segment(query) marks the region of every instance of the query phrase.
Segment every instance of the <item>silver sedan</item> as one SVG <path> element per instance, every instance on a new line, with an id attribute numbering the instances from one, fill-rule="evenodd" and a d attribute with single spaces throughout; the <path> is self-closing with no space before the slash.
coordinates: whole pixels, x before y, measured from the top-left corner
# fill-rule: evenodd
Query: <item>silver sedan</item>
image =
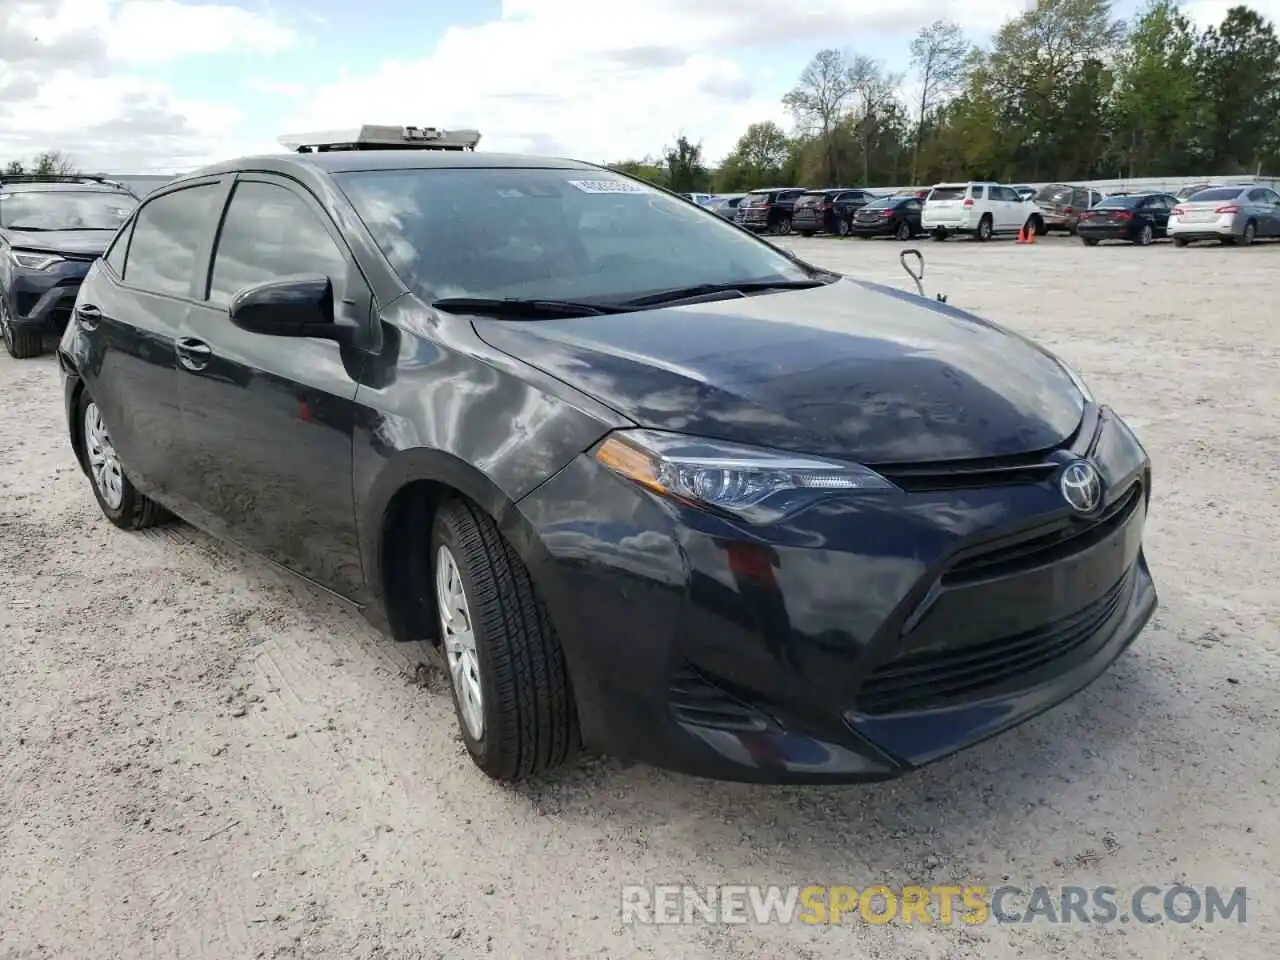
<path id="1" fill-rule="evenodd" d="M 1280 195 L 1267 187 L 1237 186 L 1203 188 L 1177 204 L 1169 219 L 1167 232 L 1176 246 L 1184 246 L 1189 242 L 1199 240 L 1216 240 L 1222 243 L 1251 244 L 1255 238 L 1280 237 Z"/>

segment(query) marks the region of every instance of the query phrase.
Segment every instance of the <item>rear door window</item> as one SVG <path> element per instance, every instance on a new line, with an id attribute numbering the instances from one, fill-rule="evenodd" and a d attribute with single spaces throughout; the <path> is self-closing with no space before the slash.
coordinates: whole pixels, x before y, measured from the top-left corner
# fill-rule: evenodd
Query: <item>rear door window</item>
<path id="1" fill-rule="evenodd" d="M 180 189 L 148 201 L 136 214 L 122 279 L 128 284 L 149 292 L 185 297 L 190 296 L 196 273 L 197 259 L 213 229 L 215 217 L 215 205 L 222 194 L 219 184 L 209 183 Z"/>
<path id="2" fill-rule="evenodd" d="M 119 277 L 123 277 L 126 256 L 134 221 L 130 220 L 119 233 L 104 257 L 106 262 Z"/>
<path id="3" fill-rule="evenodd" d="M 985 185 L 973 185 L 970 189 L 970 197 L 975 200 L 980 200 L 986 198 L 986 189 Z"/>

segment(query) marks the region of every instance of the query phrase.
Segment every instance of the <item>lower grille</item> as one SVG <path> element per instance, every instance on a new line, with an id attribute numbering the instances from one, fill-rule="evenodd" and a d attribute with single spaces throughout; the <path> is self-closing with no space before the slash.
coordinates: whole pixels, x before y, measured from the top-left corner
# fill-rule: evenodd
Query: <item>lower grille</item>
<path id="1" fill-rule="evenodd" d="M 699 726 L 734 731 L 763 731 L 775 726 L 763 713 L 719 687 L 690 664 L 686 664 L 674 676 L 668 691 L 668 707 L 677 720 Z"/>
<path id="2" fill-rule="evenodd" d="M 1116 613 L 1124 599 L 1131 577 L 1127 574 L 1104 595 L 1074 615 L 1038 629 L 989 642 L 955 649 L 908 655 L 890 661 L 875 670 L 862 685 L 858 697 L 858 708 L 863 714 L 874 715 L 939 708 L 972 699 L 1015 684 L 1028 674 L 1085 648 Z"/>

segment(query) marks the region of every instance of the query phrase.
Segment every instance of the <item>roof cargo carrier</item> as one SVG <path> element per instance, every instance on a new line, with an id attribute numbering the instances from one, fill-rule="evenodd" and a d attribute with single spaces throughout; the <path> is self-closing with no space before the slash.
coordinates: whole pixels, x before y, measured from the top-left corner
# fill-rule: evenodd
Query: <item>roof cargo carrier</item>
<path id="1" fill-rule="evenodd" d="M 392 149 L 474 151 L 481 137 L 480 132 L 473 129 L 447 130 L 431 127 L 373 125 L 367 124 L 360 127 L 280 136 L 279 143 L 293 151 L 301 153 Z"/>

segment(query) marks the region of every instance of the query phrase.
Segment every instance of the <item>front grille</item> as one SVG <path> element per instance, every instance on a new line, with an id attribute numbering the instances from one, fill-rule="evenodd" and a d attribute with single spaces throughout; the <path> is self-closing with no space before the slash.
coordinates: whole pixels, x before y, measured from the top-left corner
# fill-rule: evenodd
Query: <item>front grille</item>
<path id="1" fill-rule="evenodd" d="M 763 731 L 774 726 L 763 713 L 718 686 L 691 664 L 685 664 L 673 677 L 667 693 L 669 709 L 676 719 L 694 725 L 732 731 Z"/>
<path id="2" fill-rule="evenodd" d="M 934 465 L 894 464 L 877 465 L 875 470 L 906 492 L 930 492 L 1038 483 L 1045 481 L 1061 464 L 1046 461 L 1046 450 L 1029 454 L 1010 457 L 967 460 Z"/>
<path id="3" fill-rule="evenodd" d="M 1086 519 L 1071 517 L 1009 537 L 970 548 L 956 555 L 942 579 L 943 586 L 955 586 L 980 580 L 1003 576 L 1047 565 L 1085 550 L 1109 537 L 1128 522 L 1143 498 L 1142 483 L 1136 483 L 1097 517 Z"/>
<path id="4" fill-rule="evenodd" d="M 1038 669 L 1083 649 L 1117 612 L 1124 598 L 1131 578 L 1127 574 L 1102 597 L 1074 615 L 1044 627 L 989 642 L 953 649 L 904 655 L 879 666 L 862 684 L 857 700 L 859 711 L 870 716 L 939 708 L 972 699 L 1010 685 Z"/>

